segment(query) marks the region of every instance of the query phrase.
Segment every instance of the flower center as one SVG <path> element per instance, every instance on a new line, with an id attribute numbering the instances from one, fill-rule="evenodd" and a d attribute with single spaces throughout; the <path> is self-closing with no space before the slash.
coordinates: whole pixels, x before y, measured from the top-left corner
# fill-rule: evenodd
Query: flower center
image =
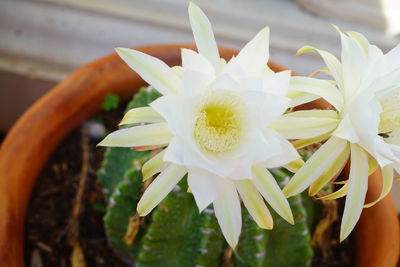
<path id="1" fill-rule="evenodd" d="M 381 101 L 380 102 L 383 110 L 380 115 L 379 133 L 388 134 L 392 132 L 396 129 L 400 128 L 400 90 L 398 90 L 393 93 L 387 96 Z"/>
<path id="2" fill-rule="evenodd" d="M 236 148 L 241 138 L 243 131 L 243 126 L 245 106 L 242 100 L 238 96 L 230 94 L 222 94 L 218 93 L 206 98 L 201 107 L 194 125 L 194 137 L 198 144 L 202 150 L 210 153 L 219 154 L 231 151 Z"/>

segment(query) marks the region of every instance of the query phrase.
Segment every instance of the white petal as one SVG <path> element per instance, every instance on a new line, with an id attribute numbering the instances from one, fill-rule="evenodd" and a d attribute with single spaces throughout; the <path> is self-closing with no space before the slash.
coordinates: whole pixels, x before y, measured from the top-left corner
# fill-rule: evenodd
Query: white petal
<path id="1" fill-rule="evenodd" d="M 271 155 L 264 161 L 259 164 L 267 168 L 274 168 L 279 167 L 294 161 L 300 159 L 300 156 L 296 150 L 291 143 L 276 132 L 273 129 L 267 128 L 264 131 L 265 138 L 269 143 L 268 149 L 273 144 L 277 146 L 278 150 L 271 151 Z"/>
<path id="2" fill-rule="evenodd" d="M 343 106 L 344 100 L 339 90 L 333 85 L 330 82 L 313 78 L 305 77 L 292 77 L 290 85 L 290 90 L 295 91 L 304 92 L 319 96 L 323 98 L 331 104 L 340 112 Z"/>
<path id="3" fill-rule="evenodd" d="M 273 229 L 273 220 L 271 215 L 266 205 L 265 204 L 263 199 L 251 181 L 246 179 L 247 180 L 236 180 L 235 183 L 236 187 L 245 206 L 254 220 L 258 225 L 260 227 L 266 229 Z"/>
<path id="4" fill-rule="evenodd" d="M 348 184 L 348 191 L 345 203 L 345 206 L 341 224 L 340 241 L 342 241 L 350 234 L 357 222 L 360 217 L 363 207 L 368 186 L 368 157 L 366 152 L 362 148 L 355 144 L 351 144 L 351 164 L 349 177 Z"/>
<path id="5" fill-rule="evenodd" d="M 263 80 L 264 82 L 264 90 L 269 93 L 280 96 L 284 96 L 288 93 L 291 76 L 291 72 L 289 71 L 283 71 L 269 75 L 266 75 Z"/>
<path id="6" fill-rule="evenodd" d="M 265 199 L 278 214 L 284 219 L 290 223 L 294 224 L 293 216 L 288 202 L 286 198 L 280 188 L 275 179 L 268 170 L 262 167 L 258 166 L 253 166 L 253 178 L 252 180 L 258 191 L 262 194 Z"/>
<path id="7" fill-rule="evenodd" d="M 247 73 L 254 75 L 258 75 L 262 73 L 266 69 L 266 65 L 268 61 L 269 57 L 269 27 L 265 27 L 249 42 L 247 43 L 237 56 L 237 60 L 241 63 L 240 64 Z"/>
<path id="8" fill-rule="evenodd" d="M 295 195 L 305 190 L 309 186 L 325 172 L 336 160 L 339 155 L 341 155 L 348 145 L 348 142 L 344 140 L 334 137 L 332 137 L 324 144 L 312 155 L 298 172 L 294 175 L 286 186 L 283 190 L 284 194 L 288 197 Z"/>
<path id="9" fill-rule="evenodd" d="M 213 203 L 216 217 L 221 228 L 223 234 L 230 247 L 235 248 L 237 244 L 241 229 L 242 223 L 241 211 L 240 200 L 237 193 L 236 189 L 231 181 L 225 179 L 225 189 L 224 193 L 217 198 Z"/>
<path id="10" fill-rule="evenodd" d="M 366 37 L 360 33 L 353 31 L 346 31 L 346 32 L 352 39 L 356 41 L 360 48 L 362 48 L 362 50 L 366 58 L 368 56 L 369 48 L 370 45 Z"/>
<path id="11" fill-rule="evenodd" d="M 319 136 L 331 131 L 336 128 L 339 122 L 339 118 L 337 113 L 332 110 L 308 110 L 306 111 L 299 111 L 291 113 L 286 114 L 282 116 L 277 120 L 269 126 L 273 128 L 283 136 L 288 139 L 300 139 L 311 138 Z"/>
<path id="12" fill-rule="evenodd" d="M 337 28 L 338 31 L 341 37 L 342 51 L 341 58 L 343 74 L 343 82 L 344 94 L 347 100 L 351 98 L 359 87 L 363 73 L 365 69 L 366 63 L 366 57 L 363 50 L 356 41 L 349 37 L 344 34 Z"/>
<path id="13" fill-rule="evenodd" d="M 163 122 L 164 120 L 162 116 L 152 108 L 150 107 L 138 107 L 140 108 L 135 108 L 128 111 L 124 116 L 122 120 L 119 124 L 120 125 L 130 124 L 135 123 L 148 123 Z"/>
<path id="14" fill-rule="evenodd" d="M 221 67 L 221 64 L 218 50 L 210 22 L 206 16 L 200 8 L 196 5 L 191 2 L 189 4 L 189 14 L 190 22 L 195 40 L 198 49 L 200 53 L 208 59 L 214 67 L 216 71 L 219 71 Z"/>
<path id="15" fill-rule="evenodd" d="M 337 83 L 339 88 L 342 89 L 343 87 L 342 68 L 341 64 L 337 58 L 332 54 L 326 51 L 317 49 L 311 46 L 304 46 L 298 50 L 297 55 L 307 52 L 311 51 L 315 51 L 318 52 L 324 61 L 330 72 L 330 73 Z"/>
<path id="16" fill-rule="evenodd" d="M 170 67 L 160 60 L 156 58 L 135 50 L 124 48 L 117 48 L 116 50 L 119 56 L 136 72 L 148 83 L 152 86 L 162 94 L 177 93 L 182 90 L 182 84 L 181 80 L 177 74 Z"/>
<path id="17" fill-rule="evenodd" d="M 207 74 L 212 77 L 215 75 L 215 71 L 212 64 L 207 59 L 204 55 L 200 54 L 195 51 L 188 49 L 183 48 L 181 51 L 182 61 L 182 66 L 184 71 L 188 69 L 201 73 L 203 73 Z"/>
<path id="18" fill-rule="evenodd" d="M 218 197 L 224 192 L 225 179 L 211 173 L 205 170 L 197 168 L 190 168 L 188 174 L 188 184 L 191 191 L 192 192 L 200 212 L 202 211 Z"/>
<path id="19" fill-rule="evenodd" d="M 165 145 L 169 143 L 172 137 L 171 132 L 167 128 L 167 123 L 156 123 L 147 125 L 139 126 L 118 130 L 111 133 L 102 140 L 98 145 L 99 146 L 127 147 L 148 146 L 161 145 Z"/>
<path id="20" fill-rule="evenodd" d="M 153 210 L 153 208 L 157 206 L 177 184 L 187 172 L 187 168 L 178 165 L 170 164 L 163 172 L 159 174 L 146 190 L 140 200 L 137 206 L 137 210 L 140 216 L 145 216 Z"/>
<path id="21" fill-rule="evenodd" d="M 343 117 L 340 123 L 336 129 L 332 134 L 333 135 L 338 137 L 350 141 L 348 142 L 356 143 L 360 140 L 358 135 L 349 116 L 350 115 L 345 115 L 344 119 Z"/>
<path id="22" fill-rule="evenodd" d="M 382 168 L 382 190 L 380 196 L 375 200 L 369 203 L 364 205 L 365 208 L 367 208 L 371 207 L 377 203 L 385 197 L 390 191 L 392 186 L 394 175 L 393 168 L 390 166 L 386 166 Z"/>
<path id="23" fill-rule="evenodd" d="M 156 174 L 163 171 L 168 165 L 168 163 L 164 161 L 165 150 L 163 150 L 149 160 L 143 165 L 142 170 L 143 181 L 144 181 Z"/>

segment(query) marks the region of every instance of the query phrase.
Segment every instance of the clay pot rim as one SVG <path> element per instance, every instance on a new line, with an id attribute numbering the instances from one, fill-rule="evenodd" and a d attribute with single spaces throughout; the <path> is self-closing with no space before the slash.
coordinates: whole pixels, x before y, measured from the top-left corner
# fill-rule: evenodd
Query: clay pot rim
<path id="1" fill-rule="evenodd" d="M 132 93 L 145 83 L 119 59 L 115 53 L 81 67 L 41 98 L 24 113 L 14 125 L 4 140 L 0 148 L 0 213 L 2 217 L 0 221 L 0 261 L 8 266 L 23 266 L 23 232 L 26 208 L 33 187 L 39 174 L 52 152 L 66 135 L 87 118 L 100 110 L 100 104 L 105 95 L 111 92 L 119 94 L 122 99 L 128 99 Z M 389 195 L 377 205 L 364 211 L 356 232 L 357 246 L 357 266 L 395 266 L 398 257 L 399 245 L 399 236 L 397 215 Z M 157 57 L 173 65 L 180 65 L 180 48 L 196 49 L 193 44 L 171 44 L 169 45 L 155 45 L 139 47 L 138 50 Z M 370 179 L 371 197 L 379 194 L 379 174 L 375 174 L 378 178 Z M 238 51 L 225 48 L 220 48 L 221 56 L 228 59 Z M 281 71 L 286 69 L 274 63 L 269 63 L 270 67 L 276 71 Z M 381 225 L 386 223 L 390 229 L 383 231 Z M 36 141 L 26 142 L 30 138 Z M 393 251 L 388 254 L 387 249 Z M 390 244 L 385 246 L 389 239 Z"/>

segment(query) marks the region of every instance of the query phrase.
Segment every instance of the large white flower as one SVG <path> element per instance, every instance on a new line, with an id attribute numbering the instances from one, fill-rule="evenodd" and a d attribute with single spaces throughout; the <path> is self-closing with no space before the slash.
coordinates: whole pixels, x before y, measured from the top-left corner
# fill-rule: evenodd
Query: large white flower
<path id="1" fill-rule="evenodd" d="M 400 172 L 400 45 L 385 55 L 375 46 L 370 44 L 364 36 L 356 32 L 346 32 L 347 36 L 338 29 L 340 34 L 342 47 L 341 63 L 333 54 L 308 46 L 301 48 L 298 53 L 317 51 L 325 61 L 326 67 L 322 71 L 332 76 L 336 82 L 304 77 L 295 77 L 291 83 L 291 94 L 308 94 L 304 102 L 320 97 L 328 101 L 337 110 L 309 111 L 312 115 L 307 117 L 301 112 L 295 112 L 283 117 L 276 122 L 276 129 L 287 137 L 295 139 L 305 139 L 296 141 L 298 147 L 328 139 L 293 177 L 283 190 L 287 197 L 297 194 L 310 186 L 309 191 L 310 195 L 316 195 L 322 187 L 343 169 L 349 158 L 351 162 L 349 180 L 336 192 L 324 198 L 331 199 L 347 195 L 341 227 L 340 240 L 345 239 L 353 229 L 361 214 L 363 206 L 370 207 L 385 197 L 390 190 L 393 179 L 393 168 Z M 375 171 L 379 164 L 383 174 L 383 185 L 381 194 L 377 200 L 364 205 L 365 197 L 368 185 L 368 175 Z M 289 118 L 292 125 L 309 131 L 303 131 L 304 135 L 299 135 L 299 131 L 293 132 L 288 136 L 283 124 L 289 122 Z"/>
<path id="2" fill-rule="evenodd" d="M 99 145 L 106 146 L 141 147 L 167 147 L 143 166 L 144 180 L 161 172 L 147 189 L 138 204 L 139 215 L 147 215 L 172 189 L 187 173 L 189 189 L 193 194 L 200 211 L 212 203 L 219 223 L 227 241 L 233 248 L 237 243 L 241 228 L 241 210 L 239 196 L 250 213 L 259 226 L 266 229 L 271 229 L 273 225 L 272 218 L 264 201 L 264 198 L 275 211 L 287 221 L 293 224 L 293 217 L 287 200 L 273 177 L 266 168 L 278 167 L 294 161 L 299 163 L 299 155 L 292 145 L 269 125 L 285 112 L 290 104 L 290 99 L 285 96 L 289 88 L 290 71 L 275 73 L 266 66 L 268 59 L 269 28 L 264 28 L 242 49 L 238 55 L 227 62 L 220 58 L 210 23 L 202 11 L 193 4 L 189 4 L 190 21 L 199 53 L 186 49 L 182 49 L 182 67 L 171 68 L 161 61 L 138 51 L 124 48 L 116 49 L 121 58 L 146 81 L 163 95 L 147 107 L 132 109 L 124 117 L 121 124 L 142 123 L 146 124 L 116 131 L 107 136 Z"/>

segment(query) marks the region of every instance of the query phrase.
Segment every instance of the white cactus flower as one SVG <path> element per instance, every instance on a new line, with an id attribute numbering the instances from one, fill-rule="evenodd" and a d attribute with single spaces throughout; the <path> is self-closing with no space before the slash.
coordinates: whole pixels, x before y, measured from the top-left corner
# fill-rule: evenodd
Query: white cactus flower
<path id="1" fill-rule="evenodd" d="M 241 210 L 239 196 L 254 219 L 261 228 L 271 229 L 273 225 L 272 217 L 264 201 L 265 199 L 274 210 L 288 222 L 293 223 L 293 217 L 287 200 L 273 177 L 266 168 L 278 167 L 294 161 L 300 162 L 298 153 L 287 139 L 278 134 L 270 125 L 286 111 L 290 104 L 290 99 L 285 96 L 288 90 L 290 79 L 290 71 L 275 73 L 267 67 L 269 36 L 269 28 L 264 28 L 234 57 L 228 62 L 220 59 L 218 51 L 210 23 L 204 13 L 195 4 L 189 4 L 190 21 L 199 53 L 186 49 L 182 49 L 182 67 L 171 68 L 158 59 L 134 50 L 123 48 L 116 49 L 121 58 L 146 81 L 163 95 L 146 107 L 133 109 L 126 114 L 121 124 L 142 123 L 146 124 L 116 131 L 107 136 L 99 145 L 106 146 L 141 147 L 167 147 L 163 151 L 147 162 L 143 167 L 144 180 L 161 172 L 147 189 L 138 204 L 139 215 L 147 215 L 175 186 L 188 173 L 188 184 L 200 211 L 212 203 L 224 236 L 231 247 L 236 247 L 241 229 Z"/>
<path id="2" fill-rule="evenodd" d="M 291 83 L 292 95 L 308 93 L 307 101 L 320 97 L 328 101 L 336 110 L 308 111 L 308 116 L 302 112 L 295 112 L 283 117 L 276 122 L 276 129 L 288 138 L 299 139 L 305 139 L 297 141 L 300 146 L 318 142 L 328 139 L 313 155 L 293 177 L 283 190 L 287 197 L 297 194 L 309 187 L 309 195 L 316 195 L 320 190 L 326 184 L 343 169 L 350 157 L 351 163 L 349 179 L 338 191 L 324 198 L 329 200 L 347 195 L 342 221 L 340 239 L 345 239 L 353 229 L 361 214 L 363 206 L 370 207 L 387 195 L 391 187 L 394 174 L 393 168 L 400 172 L 400 45 L 396 47 L 387 54 L 383 54 L 379 48 L 370 44 L 364 36 L 356 32 L 349 32 L 343 33 L 337 28 L 340 34 L 342 47 L 341 62 L 333 55 L 325 51 L 308 46 L 301 48 L 298 54 L 310 51 L 318 51 L 327 66 L 322 71 L 334 77 L 335 82 L 304 77 L 295 77 Z M 383 177 L 383 187 L 380 197 L 371 203 L 364 205 L 368 184 L 368 175 L 375 171 L 378 166 L 382 169 Z M 288 116 L 291 120 L 292 126 L 296 125 L 304 130 L 292 132 L 289 137 L 286 130 L 281 124 L 288 122 Z"/>

